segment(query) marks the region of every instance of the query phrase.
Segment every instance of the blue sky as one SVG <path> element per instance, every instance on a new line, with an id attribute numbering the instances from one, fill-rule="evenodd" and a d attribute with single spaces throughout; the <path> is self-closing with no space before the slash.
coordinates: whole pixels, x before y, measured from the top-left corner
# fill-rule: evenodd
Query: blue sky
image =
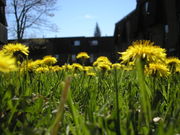
<path id="1" fill-rule="evenodd" d="M 45 38 L 46 37 L 51 36 L 51 37 L 55 36 L 60 37 L 64 37 L 85 36 L 93 36 L 94 31 L 96 22 L 97 22 L 100 28 L 102 36 L 112 36 L 114 32 L 115 23 L 117 22 L 125 16 L 134 9 L 135 9 L 136 4 L 136 0 L 58 0 L 58 4 L 57 5 L 58 9 L 55 13 L 54 11 L 55 17 L 51 18 L 51 22 L 55 23 L 58 27 L 58 32 L 52 34 L 50 33 L 44 33 Z"/>
<path id="2" fill-rule="evenodd" d="M 29 37 L 31 38 L 36 37 L 34 38 L 51 37 L 69 37 L 84 36 L 89 37 L 93 36 L 96 23 L 97 22 L 100 28 L 102 37 L 103 36 L 112 36 L 114 33 L 115 23 L 117 22 L 129 13 L 134 9 L 135 9 L 136 4 L 136 0 L 57 0 L 57 6 L 56 4 L 57 9 L 54 13 L 54 17 L 49 18 L 49 21 L 57 26 L 57 32 L 45 31 L 42 30 L 38 32 L 34 32 L 30 30 L 27 31 L 29 32 L 25 38 Z M 11 38 L 10 35 L 9 38 Z"/>

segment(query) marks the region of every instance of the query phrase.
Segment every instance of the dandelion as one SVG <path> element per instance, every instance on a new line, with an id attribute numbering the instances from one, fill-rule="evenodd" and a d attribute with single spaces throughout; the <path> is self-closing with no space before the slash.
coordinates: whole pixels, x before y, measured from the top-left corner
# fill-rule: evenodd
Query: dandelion
<path id="1" fill-rule="evenodd" d="M 130 71 L 134 69 L 135 67 L 135 63 L 134 62 L 130 62 L 125 65 L 123 63 L 123 68 L 122 66 L 123 70 L 128 71 Z"/>
<path id="2" fill-rule="evenodd" d="M 96 73 L 92 72 L 87 72 L 86 75 L 88 76 L 92 76 L 90 77 L 95 76 L 96 76 Z"/>
<path id="3" fill-rule="evenodd" d="M 89 59 L 91 57 L 85 52 L 82 52 L 78 53 L 79 54 L 75 57 L 78 59 Z"/>
<path id="4" fill-rule="evenodd" d="M 132 43 L 132 45 L 128 47 L 128 49 L 124 52 L 117 52 L 122 55 L 120 58 L 121 61 L 122 59 L 122 63 L 134 62 L 139 58 L 145 60 L 147 62 L 161 62 L 165 60 L 166 56 L 166 50 L 154 45 L 154 42 L 151 42 L 147 40 L 139 40 L 141 41 L 136 41 Z"/>
<path id="5" fill-rule="evenodd" d="M 51 66 L 50 65 L 49 70 L 55 72 L 63 70 L 61 69 L 63 68 L 57 65 L 55 66 Z"/>
<path id="6" fill-rule="evenodd" d="M 89 66 L 85 66 L 82 68 L 84 69 L 82 70 L 87 72 L 93 69 L 93 67 Z"/>
<path id="7" fill-rule="evenodd" d="M 174 57 L 170 57 L 166 59 L 166 63 L 169 64 L 180 64 L 180 60 L 178 58 Z"/>
<path id="8" fill-rule="evenodd" d="M 112 64 L 108 58 L 104 56 L 101 56 L 97 58 L 97 59 L 93 64 L 93 66 L 98 66 L 96 67 L 104 72 L 107 71 L 111 69 L 111 66 Z"/>
<path id="9" fill-rule="evenodd" d="M 101 63 L 98 64 L 97 68 L 101 70 L 106 71 L 111 69 L 111 67 L 106 63 L 101 62 Z"/>
<path id="10" fill-rule="evenodd" d="M 151 95 L 151 93 L 146 87 L 144 72 L 145 64 L 152 62 L 153 63 L 158 62 L 156 63 L 161 63 L 165 61 L 166 55 L 166 50 L 154 45 L 154 42 L 152 42 L 148 40 L 140 40 L 132 43 L 132 45 L 128 47 L 128 49 L 124 52 L 117 52 L 122 55 L 119 59 L 123 61 L 120 63 L 125 63 L 134 62 L 136 67 L 137 76 L 140 88 L 140 95 L 141 93 L 140 99 L 142 107 L 143 112 L 148 114 L 145 117 L 145 121 L 148 126 L 149 121 L 151 117 L 151 112 L 149 99 Z M 159 67 L 155 68 L 154 67 L 150 65 L 147 71 L 150 74 L 154 74 L 158 73 L 160 76 L 164 75 L 164 73 L 168 74 L 169 73 L 163 70 Z"/>
<path id="11" fill-rule="evenodd" d="M 125 66 L 124 65 L 123 70 L 127 71 L 131 71 L 135 69 L 133 68 L 135 67 L 131 66 L 127 65 L 129 66 Z"/>
<path id="12" fill-rule="evenodd" d="M 15 62 L 16 64 L 16 59 L 11 57 L 11 56 L 4 55 L 1 51 L 0 56 L 0 72 L 6 72 L 15 71 L 17 68 Z"/>
<path id="13" fill-rule="evenodd" d="M 65 70 L 72 70 L 73 69 L 72 65 L 68 64 L 66 64 L 62 66 L 62 69 Z"/>
<path id="14" fill-rule="evenodd" d="M 107 65 L 111 66 L 112 64 L 108 58 L 104 56 L 101 56 L 97 58 L 97 59 L 93 64 L 93 66 L 98 66 L 99 63 L 103 63 Z"/>
<path id="15" fill-rule="evenodd" d="M 168 67 L 166 65 L 159 63 L 151 63 L 147 66 L 145 66 L 145 73 L 149 75 L 153 75 L 160 76 L 161 77 L 170 75 L 170 73 Z"/>
<path id="16" fill-rule="evenodd" d="M 21 65 L 21 70 L 24 71 L 22 70 L 34 71 L 39 67 L 42 65 L 42 60 L 38 59 L 39 60 L 31 61 L 33 60 L 24 61 Z"/>
<path id="17" fill-rule="evenodd" d="M 86 52 L 81 52 L 77 54 L 76 58 L 81 60 L 83 67 L 85 64 L 86 59 L 87 59 L 91 58 L 90 57 Z"/>
<path id="18" fill-rule="evenodd" d="M 52 65 L 56 63 L 57 61 L 58 60 L 54 57 L 50 56 L 45 56 L 42 61 L 43 64 L 48 65 Z"/>
<path id="19" fill-rule="evenodd" d="M 112 68 L 115 69 L 120 69 L 124 68 L 124 65 L 123 65 L 119 63 L 114 63 L 113 65 L 112 63 Z"/>
<path id="20" fill-rule="evenodd" d="M 108 58 L 104 56 L 99 56 L 101 57 L 98 57 L 96 61 L 100 62 L 103 61 L 109 61 L 109 59 Z"/>
<path id="21" fill-rule="evenodd" d="M 14 43 L 16 44 L 10 43 L 8 44 L 3 46 L 2 51 L 6 54 L 11 55 L 15 55 L 15 53 L 19 53 L 19 52 L 27 56 L 28 56 L 29 52 L 28 48 L 29 49 L 30 48 L 20 43 Z"/>
<path id="22" fill-rule="evenodd" d="M 81 64 L 77 63 L 73 63 L 72 66 L 75 71 L 77 70 L 82 71 L 83 70 L 83 66 Z"/>
<path id="23" fill-rule="evenodd" d="M 47 67 L 38 67 L 35 71 L 35 72 L 40 73 L 44 73 L 49 71 L 49 68 Z"/>
<path id="24" fill-rule="evenodd" d="M 173 73 L 177 71 L 179 66 L 180 66 L 180 60 L 178 58 L 174 57 L 170 57 L 166 59 L 166 63 L 168 66 L 171 72 Z"/>
<path id="25" fill-rule="evenodd" d="M 33 60 L 33 64 L 36 66 L 39 66 L 43 64 L 43 60 L 39 59 L 38 59 L 34 61 Z"/>
<path id="26" fill-rule="evenodd" d="M 177 65 L 176 69 L 177 70 L 175 71 L 180 73 L 180 65 Z"/>

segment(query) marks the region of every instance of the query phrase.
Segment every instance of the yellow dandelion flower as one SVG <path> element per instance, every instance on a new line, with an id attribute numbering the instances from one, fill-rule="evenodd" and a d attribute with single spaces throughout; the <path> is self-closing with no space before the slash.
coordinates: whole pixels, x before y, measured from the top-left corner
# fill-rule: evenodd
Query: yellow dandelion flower
<path id="1" fill-rule="evenodd" d="M 49 70 L 55 72 L 63 70 L 61 69 L 63 68 L 57 65 L 55 66 L 51 66 L 50 65 Z"/>
<path id="2" fill-rule="evenodd" d="M 40 59 L 33 61 L 32 60 L 24 61 L 21 65 L 22 70 L 28 69 L 26 70 L 30 71 L 35 71 L 38 67 L 42 65 L 42 60 L 38 60 Z"/>
<path id="3" fill-rule="evenodd" d="M 18 52 L 20 52 L 25 55 L 27 56 L 29 54 L 29 50 L 28 49 L 30 48 L 20 43 L 14 43 L 16 44 L 10 43 L 8 44 L 3 46 L 2 51 L 6 54 L 12 55 Z"/>
<path id="4" fill-rule="evenodd" d="M 65 70 L 72 70 L 73 69 L 72 65 L 68 64 L 66 64 L 62 66 L 62 69 Z"/>
<path id="5" fill-rule="evenodd" d="M 160 46 L 155 46 L 154 43 L 147 40 L 139 40 L 141 41 L 136 41 L 132 43 L 132 45 L 128 47 L 128 49 L 124 52 L 117 52 L 122 55 L 120 58 L 121 61 L 122 59 L 122 63 L 127 63 L 133 61 L 133 62 L 136 61 L 137 58 L 141 58 L 148 62 L 159 62 L 164 61 L 166 57 L 166 52 L 165 54 L 166 50 L 165 49 L 158 47 Z"/>
<path id="6" fill-rule="evenodd" d="M 177 72 L 178 65 L 179 67 L 180 65 L 180 60 L 178 58 L 174 57 L 170 57 L 166 59 L 166 64 L 167 64 L 169 68 L 172 73 Z"/>
<path id="7" fill-rule="evenodd" d="M 77 54 L 76 58 L 79 59 L 89 59 L 91 57 L 85 52 L 81 52 Z"/>
<path id="8" fill-rule="evenodd" d="M 134 69 L 132 66 L 125 66 L 124 65 L 123 70 L 128 71 L 130 71 Z"/>
<path id="9" fill-rule="evenodd" d="M 130 62 L 129 61 L 128 66 L 135 66 L 135 62 Z"/>
<path id="10" fill-rule="evenodd" d="M 174 57 L 170 57 L 166 59 L 166 63 L 169 65 L 170 64 L 176 64 L 174 65 L 180 64 L 180 60 L 178 58 Z"/>
<path id="11" fill-rule="evenodd" d="M 92 72 L 87 72 L 86 75 L 89 76 L 96 76 L 96 73 Z"/>
<path id="12" fill-rule="evenodd" d="M 97 59 L 93 64 L 93 66 L 98 66 L 98 64 L 102 62 L 107 64 L 107 65 L 111 66 L 112 64 L 108 58 L 104 56 L 101 56 L 97 58 Z"/>
<path id="13" fill-rule="evenodd" d="M 98 57 L 96 61 L 109 61 L 109 59 L 108 58 L 104 56 L 99 56 L 101 57 Z"/>
<path id="14" fill-rule="evenodd" d="M 177 70 L 175 71 L 180 73 L 180 65 L 177 65 L 176 69 Z"/>
<path id="15" fill-rule="evenodd" d="M 36 59 L 38 60 L 33 61 L 33 64 L 38 66 L 42 65 L 44 61 L 40 59 Z"/>
<path id="16" fill-rule="evenodd" d="M 180 64 L 180 59 L 179 59 L 175 57 L 170 57 L 166 59 L 166 64 L 169 65 L 175 65 L 175 66 Z"/>
<path id="17" fill-rule="evenodd" d="M 38 73 L 44 73 L 49 71 L 49 68 L 47 67 L 38 67 L 38 68 L 34 70 Z"/>
<path id="18" fill-rule="evenodd" d="M 112 63 L 112 68 L 115 69 L 121 69 L 125 66 L 119 63 L 114 63 L 113 65 Z"/>
<path id="19" fill-rule="evenodd" d="M 93 69 L 93 67 L 89 66 L 85 66 L 83 67 L 83 71 L 89 72 L 88 71 Z"/>
<path id="20" fill-rule="evenodd" d="M 0 53 L 0 72 L 6 72 L 15 71 L 17 69 L 16 64 L 16 59 L 11 57 L 11 56 L 4 55 L 3 53 Z"/>
<path id="21" fill-rule="evenodd" d="M 134 62 L 130 62 L 125 65 L 121 64 L 123 65 L 122 69 L 126 71 L 130 71 L 134 69 L 135 67 L 135 63 Z"/>
<path id="22" fill-rule="evenodd" d="M 169 69 L 168 68 L 165 64 L 159 63 L 151 63 L 147 66 L 145 66 L 145 74 L 152 75 L 160 76 L 161 77 L 170 75 Z"/>
<path id="23" fill-rule="evenodd" d="M 112 68 L 107 64 L 102 62 L 98 64 L 97 68 L 104 71 L 110 70 Z"/>
<path id="24" fill-rule="evenodd" d="M 56 63 L 57 61 L 58 60 L 54 57 L 50 56 L 45 56 L 42 61 L 43 64 L 48 65 L 52 65 Z"/>
<path id="25" fill-rule="evenodd" d="M 81 64 L 77 63 L 73 63 L 72 66 L 74 70 L 78 70 L 82 71 L 83 70 L 83 66 Z"/>

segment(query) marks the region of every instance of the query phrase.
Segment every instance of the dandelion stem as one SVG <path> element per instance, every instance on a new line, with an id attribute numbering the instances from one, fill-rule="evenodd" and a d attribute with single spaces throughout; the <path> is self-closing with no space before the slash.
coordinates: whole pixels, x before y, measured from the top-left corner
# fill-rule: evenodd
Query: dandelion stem
<path id="1" fill-rule="evenodd" d="M 51 135 L 57 135 L 58 131 L 58 130 L 60 126 L 59 122 L 61 121 L 64 110 L 64 106 L 66 102 L 68 94 L 68 90 L 70 86 L 71 79 L 69 76 L 65 82 L 65 86 L 62 92 L 61 97 L 61 101 L 59 105 L 55 120 L 51 127 Z"/>
<path id="2" fill-rule="evenodd" d="M 148 93 L 145 82 L 144 71 L 144 63 L 143 65 L 142 60 L 141 58 L 137 58 L 136 63 L 137 75 L 140 88 L 140 100 L 142 107 L 142 113 L 144 113 L 143 115 L 145 118 L 146 126 L 150 127 L 149 126 L 149 123 L 151 119 L 151 113 L 149 97 L 151 95 L 148 95 Z"/>
<path id="3" fill-rule="evenodd" d="M 116 131 L 117 135 L 121 135 L 120 126 L 120 116 L 119 103 L 119 95 L 118 81 L 117 75 L 117 71 L 115 68 L 115 79 L 114 79 L 116 94 L 116 100 L 115 98 L 116 102 L 116 113 L 117 117 L 116 126 Z M 123 71 L 122 74 L 120 75 L 123 75 Z M 121 79 L 120 82 L 119 83 L 121 83 Z M 121 77 L 122 79 L 122 76 Z"/>

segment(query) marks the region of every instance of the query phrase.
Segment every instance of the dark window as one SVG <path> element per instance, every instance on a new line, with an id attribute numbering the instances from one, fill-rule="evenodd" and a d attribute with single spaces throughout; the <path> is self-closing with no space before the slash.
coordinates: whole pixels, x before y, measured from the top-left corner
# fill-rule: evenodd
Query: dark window
<path id="1" fill-rule="evenodd" d="M 7 25 L 5 14 L 5 1 L 1 1 L 3 2 L 0 6 L 0 23 L 4 24 L 2 25 Z M 3 5 L 3 3 L 4 3 L 4 4 Z"/>
<path id="2" fill-rule="evenodd" d="M 55 54 L 54 57 L 57 59 L 59 59 L 60 55 L 59 54 Z"/>
<path id="3" fill-rule="evenodd" d="M 146 14 L 150 14 L 149 9 L 149 2 L 145 2 L 145 3 L 144 7 L 145 11 Z"/>
<path id="4" fill-rule="evenodd" d="M 80 46 L 80 40 L 75 40 L 73 44 L 75 46 Z"/>
<path id="5" fill-rule="evenodd" d="M 177 14 L 178 24 L 178 30 L 180 36 L 180 14 Z"/>
<path id="6" fill-rule="evenodd" d="M 93 63 L 94 61 L 94 55 L 92 54 L 90 54 L 90 63 Z"/>
<path id="7" fill-rule="evenodd" d="M 169 27 L 166 23 L 164 26 L 164 43 L 166 46 L 168 38 Z"/>
<path id="8" fill-rule="evenodd" d="M 169 48 L 169 52 L 175 52 L 177 50 L 174 48 Z"/>
<path id="9" fill-rule="evenodd" d="M 176 0 L 176 12 L 179 13 L 180 13 L 180 0 Z"/>
<path id="10" fill-rule="evenodd" d="M 164 32 L 167 33 L 169 32 L 169 27 L 166 23 L 166 25 L 164 25 Z"/>
<path id="11" fill-rule="evenodd" d="M 72 60 L 73 62 L 76 61 L 76 55 L 74 54 L 72 54 Z"/>
<path id="12" fill-rule="evenodd" d="M 92 40 L 90 43 L 91 46 L 97 46 L 98 44 L 98 40 Z"/>
<path id="13" fill-rule="evenodd" d="M 3 6 L 0 5 L 0 22 L 3 23 L 4 18 L 3 15 L 4 17 Z"/>

